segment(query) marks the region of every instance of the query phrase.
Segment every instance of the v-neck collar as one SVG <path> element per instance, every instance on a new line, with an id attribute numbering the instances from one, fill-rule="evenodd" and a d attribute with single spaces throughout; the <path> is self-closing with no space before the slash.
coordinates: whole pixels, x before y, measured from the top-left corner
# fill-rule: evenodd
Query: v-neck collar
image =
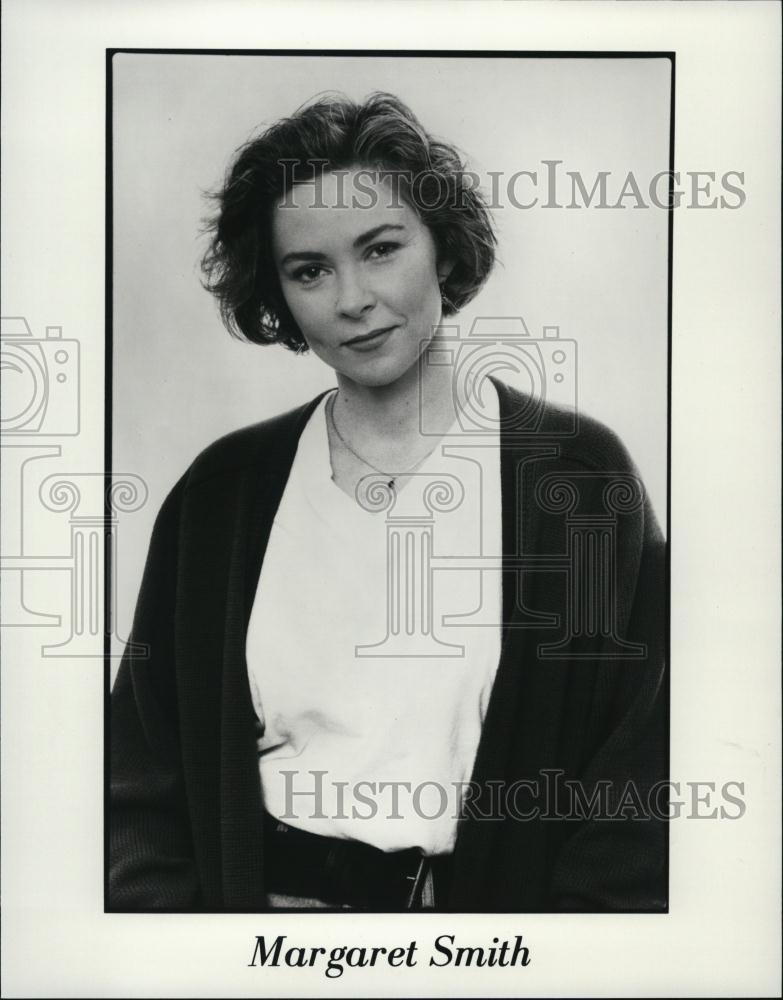
<path id="1" fill-rule="evenodd" d="M 373 526 L 383 519 L 378 516 L 382 511 L 369 509 L 352 497 L 335 482 L 331 462 L 328 427 L 330 399 L 337 390 L 333 390 L 320 398 L 306 423 L 298 442 L 295 460 L 294 471 L 318 516 L 325 520 L 345 516 L 352 525 L 365 523 Z M 455 416 L 454 420 L 416 467 L 410 471 L 410 476 L 428 476 L 449 471 L 450 462 L 443 452 L 443 446 L 459 445 L 460 424 L 459 417 Z M 412 483 L 408 482 L 394 492 L 392 506 L 407 507 L 408 493 Z M 368 465 L 367 477 L 381 483 L 386 474 L 377 471 L 373 473 Z M 406 474 L 400 473 L 396 477 L 390 472 L 389 478 L 407 479 Z M 496 407 L 499 412 L 500 404 L 498 395 Z M 307 450 L 302 452 L 303 443 Z"/>
<path id="2" fill-rule="evenodd" d="M 246 559 L 244 606 L 244 621 L 246 629 L 273 523 L 294 462 L 299 442 L 308 423 L 321 403 L 335 389 L 330 389 L 283 417 L 278 440 L 273 442 L 271 453 L 258 466 L 256 476 L 251 477 L 248 486 L 255 494 L 250 501 L 250 507 L 258 513 Z M 517 410 L 513 399 L 514 391 L 501 381 L 489 375 L 497 393 L 500 421 L 500 449 L 502 548 L 504 561 L 518 553 L 520 524 L 515 499 L 521 466 L 517 459 L 513 436 L 507 430 Z M 509 628 L 517 602 L 518 573 L 504 567 L 502 575 L 502 645 L 505 646 Z M 327 474 L 330 484 L 341 496 L 338 501 L 358 505 L 331 480 L 331 470 L 327 449 L 326 463 L 319 471 Z M 373 518 L 377 515 L 368 512 L 366 517 Z"/>

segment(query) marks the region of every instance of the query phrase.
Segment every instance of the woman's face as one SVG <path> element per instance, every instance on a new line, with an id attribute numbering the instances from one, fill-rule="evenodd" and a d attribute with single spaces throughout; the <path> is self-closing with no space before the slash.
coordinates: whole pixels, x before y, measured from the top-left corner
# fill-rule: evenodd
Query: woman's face
<path id="1" fill-rule="evenodd" d="M 286 302 L 310 349 L 335 371 L 363 386 L 383 386 L 395 382 L 415 365 L 442 318 L 439 277 L 445 277 L 447 268 L 439 275 L 434 238 L 413 209 L 402 200 L 389 181 L 376 173 L 358 168 L 337 174 L 325 173 L 314 182 L 296 185 L 273 210 L 272 234 L 275 261 Z"/>

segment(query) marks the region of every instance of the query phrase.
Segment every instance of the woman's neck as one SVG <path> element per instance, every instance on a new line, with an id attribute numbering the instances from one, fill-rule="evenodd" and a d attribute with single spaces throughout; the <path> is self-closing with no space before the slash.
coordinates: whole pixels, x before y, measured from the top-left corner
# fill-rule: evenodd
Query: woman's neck
<path id="1" fill-rule="evenodd" d="M 408 464 L 433 445 L 436 439 L 447 432 L 455 419 L 453 373 L 451 365 L 429 365 L 425 357 L 422 364 L 416 364 L 400 379 L 391 385 L 369 386 L 359 384 L 338 374 L 338 396 L 334 403 L 333 417 L 341 432 L 351 446 L 371 460 L 377 459 L 379 465 L 386 463 Z"/>

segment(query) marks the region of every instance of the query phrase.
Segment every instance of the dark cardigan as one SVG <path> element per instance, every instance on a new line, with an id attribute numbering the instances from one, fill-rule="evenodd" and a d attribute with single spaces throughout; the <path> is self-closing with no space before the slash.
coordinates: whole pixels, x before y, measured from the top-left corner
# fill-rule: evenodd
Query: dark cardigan
<path id="1" fill-rule="evenodd" d="M 634 466 L 614 433 L 584 416 L 571 434 L 573 415 L 548 407 L 534 430 L 509 428 L 529 404 L 526 398 L 496 380 L 500 398 L 503 547 L 503 645 L 472 776 L 481 792 L 459 821 L 451 895 L 443 907 L 454 911 L 667 910 L 667 825 L 649 814 L 650 792 L 668 779 L 668 682 L 665 660 L 667 625 L 665 546 L 648 501 L 633 498 Z M 245 658 L 246 629 L 266 546 L 301 432 L 318 399 L 297 409 L 229 435 L 206 448 L 167 496 L 155 525 L 134 620 L 132 642 L 148 644 L 147 657 L 125 654 L 112 694 L 107 910 L 259 911 L 265 909 L 262 801 L 256 746 L 257 722 L 251 701 Z M 591 622 L 568 595 L 575 575 L 564 568 L 584 526 L 614 531 L 610 557 L 616 624 Z M 501 820 L 483 818 L 502 797 L 518 779 L 527 779 Z M 574 792 L 568 781 L 580 782 L 582 819 L 565 817 Z M 588 802 L 594 793 L 605 794 L 604 805 L 592 816 Z M 665 809 L 665 787 L 656 802 Z"/>

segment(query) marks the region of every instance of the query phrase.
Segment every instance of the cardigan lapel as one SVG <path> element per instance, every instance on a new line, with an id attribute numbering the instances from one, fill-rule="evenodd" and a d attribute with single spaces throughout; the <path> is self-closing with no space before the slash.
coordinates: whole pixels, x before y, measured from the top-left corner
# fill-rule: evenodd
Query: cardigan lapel
<path id="1" fill-rule="evenodd" d="M 541 460 L 550 460 L 559 454 L 553 438 L 533 432 L 514 433 L 514 420 L 529 404 L 529 399 L 492 377 L 499 396 L 500 414 L 502 544 L 504 568 L 502 578 L 502 641 L 499 663 L 489 701 L 471 779 L 476 800 L 459 821 L 454 856 L 454 874 L 448 907 L 453 910 L 499 909 L 498 898 L 516 898 L 515 909 L 534 909 L 540 890 L 536 873 L 525 866 L 524 858 L 542 858 L 544 829 L 536 822 L 499 822 L 486 816 L 498 807 L 490 802 L 493 781 L 506 790 L 510 782 L 523 777 L 534 781 L 551 760 L 560 698 L 552 686 L 561 682 L 562 670 L 538 663 L 537 647 L 552 618 L 534 613 L 523 604 L 522 573 L 509 564 L 525 552 L 523 540 L 542 536 L 535 505 L 524 500 L 531 492 L 530 470 Z M 500 859 L 511 853 L 521 859 L 515 872 Z M 516 878 L 518 883 L 510 894 L 509 881 Z"/>
<path id="2" fill-rule="evenodd" d="M 254 461 L 242 468 L 237 485 L 233 513 L 233 541 L 227 578 L 221 700 L 220 791 L 222 890 L 224 909 L 248 912 L 264 907 L 263 862 L 263 808 L 258 769 L 256 735 L 257 721 L 250 694 L 245 650 L 247 628 L 262 564 L 274 521 L 292 465 L 301 431 L 324 393 L 311 402 L 262 426 L 265 432 L 259 440 Z"/>

